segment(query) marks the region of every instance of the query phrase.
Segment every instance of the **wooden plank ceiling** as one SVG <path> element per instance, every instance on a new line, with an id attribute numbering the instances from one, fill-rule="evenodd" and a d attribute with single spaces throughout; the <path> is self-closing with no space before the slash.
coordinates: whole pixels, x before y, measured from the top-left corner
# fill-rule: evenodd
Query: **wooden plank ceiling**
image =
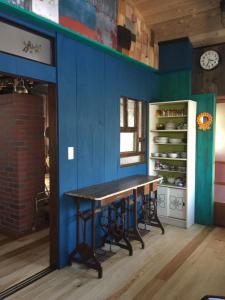
<path id="1" fill-rule="evenodd" d="M 221 16 L 220 5 L 220 0 L 133 0 L 134 4 L 143 16 L 147 24 L 155 33 L 157 41 L 171 40 L 188 36 L 192 42 L 194 47 L 196 47 L 208 45 L 225 42 L 225 12 Z"/>

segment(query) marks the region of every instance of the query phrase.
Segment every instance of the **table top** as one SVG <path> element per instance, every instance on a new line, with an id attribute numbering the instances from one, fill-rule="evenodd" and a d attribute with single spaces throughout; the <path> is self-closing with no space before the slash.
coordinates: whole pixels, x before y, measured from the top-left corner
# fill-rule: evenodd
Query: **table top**
<path id="1" fill-rule="evenodd" d="M 131 190 L 136 189 L 140 187 L 159 181 L 163 178 L 157 176 L 137 175 L 133 175 L 131 176 L 125 177 L 120 179 L 109 182 L 104 183 L 95 185 L 80 189 L 66 192 L 65 195 L 73 197 L 77 197 L 85 199 L 100 201 L 104 200 L 109 197 L 114 196 L 123 192 L 127 192 Z"/>

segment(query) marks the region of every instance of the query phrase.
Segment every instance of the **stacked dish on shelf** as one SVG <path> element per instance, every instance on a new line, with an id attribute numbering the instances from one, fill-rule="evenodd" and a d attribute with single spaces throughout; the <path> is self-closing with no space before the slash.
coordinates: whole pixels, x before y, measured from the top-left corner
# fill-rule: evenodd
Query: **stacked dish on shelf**
<path id="1" fill-rule="evenodd" d="M 187 153 L 185 152 L 163 152 L 161 153 L 157 152 L 153 152 L 155 153 L 151 153 L 151 157 L 156 158 L 172 158 L 174 159 L 179 158 L 186 159 L 187 157 Z"/>
<path id="2" fill-rule="evenodd" d="M 178 100 L 174 101 L 165 101 L 151 102 L 149 105 L 149 120 L 148 139 L 149 145 L 148 174 L 154 176 L 159 176 L 163 178 L 163 182 L 160 182 L 158 186 L 158 200 L 157 207 L 160 220 L 165 223 L 186 228 L 190 227 L 193 223 L 195 214 L 194 210 L 195 204 L 195 156 L 196 134 L 196 102 L 191 100 Z"/>
<path id="3" fill-rule="evenodd" d="M 174 138 L 173 136 L 173 138 L 161 136 L 155 136 L 153 139 L 153 141 L 157 144 L 183 144 L 184 142 L 185 141 L 181 138 Z"/>
<path id="4" fill-rule="evenodd" d="M 152 133 L 152 138 L 154 147 L 150 157 L 155 160 L 155 168 L 153 162 L 153 168 L 155 172 L 161 172 L 160 174 L 163 178 L 163 184 L 168 185 L 180 187 L 185 187 L 186 178 L 186 174 L 187 168 L 186 169 L 187 154 L 186 150 L 187 140 L 187 124 L 185 119 L 182 120 L 178 119 L 174 120 L 173 117 L 179 118 L 178 117 L 182 118 L 187 117 L 187 115 L 183 109 L 178 110 L 158 110 L 156 113 L 156 117 L 161 117 L 160 121 L 153 122 Z M 172 118 L 165 121 L 164 122 L 163 118 L 171 118 Z M 174 175 L 178 172 L 177 176 Z"/>
<path id="5" fill-rule="evenodd" d="M 172 122 L 168 122 L 167 124 L 166 122 L 165 129 L 166 130 L 175 130 L 176 128 L 176 124 Z"/>
<path id="6" fill-rule="evenodd" d="M 156 130 L 165 130 L 169 131 L 180 130 L 187 130 L 187 123 L 182 123 L 167 122 L 167 123 L 163 124 L 165 123 L 158 123 L 156 126 Z"/>

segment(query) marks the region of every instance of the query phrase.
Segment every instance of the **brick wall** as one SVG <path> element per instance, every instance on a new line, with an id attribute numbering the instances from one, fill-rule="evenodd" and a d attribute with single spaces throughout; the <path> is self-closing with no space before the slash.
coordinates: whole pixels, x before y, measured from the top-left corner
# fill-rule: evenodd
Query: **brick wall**
<path id="1" fill-rule="evenodd" d="M 37 193 L 44 190 L 44 174 L 45 170 L 44 163 L 44 136 L 43 101 L 41 97 L 30 95 L 24 95 L 11 94 L 7 95 L 0 95 L 0 231 L 9 233 L 15 235 L 20 235 L 31 231 L 33 222 L 34 210 L 34 200 Z"/>

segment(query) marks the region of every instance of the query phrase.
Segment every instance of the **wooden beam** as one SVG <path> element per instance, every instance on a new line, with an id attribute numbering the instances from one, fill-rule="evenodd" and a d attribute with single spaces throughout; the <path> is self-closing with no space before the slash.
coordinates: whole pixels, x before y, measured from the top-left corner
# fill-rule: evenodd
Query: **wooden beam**
<path id="1" fill-rule="evenodd" d="M 144 1 L 138 0 L 133 0 L 133 3 L 142 11 L 147 10 L 157 12 L 161 12 L 166 10 L 172 8 L 176 7 L 179 3 L 182 3 L 190 1 L 191 0 L 171 0 L 167 1 L 163 0 L 150 0 L 152 1 L 146 0 L 142 0 Z M 209 0 L 205 0 L 207 1 Z"/>
<path id="2" fill-rule="evenodd" d="M 205 0 L 190 0 L 187 2 L 183 2 L 176 5 L 168 9 L 161 11 L 150 10 L 148 9 L 142 11 L 143 16 L 148 24 L 150 25 L 152 24 L 156 24 L 166 22 L 174 19 L 186 17 L 184 16 L 194 16 L 202 12 L 206 12 L 209 10 L 220 7 L 219 6 L 219 4 L 218 0 L 211 0 L 213 1 Z M 141 11 L 140 7 L 139 10 Z"/>
<path id="3" fill-rule="evenodd" d="M 174 20 L 169 21 L 158 24 L 152 25 L 152 29 L 155 31 L 157 40 L 161 41 L 179 38 L 188 36 L 190 37 L 198 34 L 202 34 L 209 31 L 215 31 L 219 30 L 224 29 L 221 23 L 221 17 L 219 8 L 215 8 L 206 12 L 200 13 L 195 16 L 189 16 L 182 18 L 178 18 Z"/>
<path id="4" fill-rule="evenodd" d="M 190 39 L 194 48 L 205 46 L 218 44 L 223 43 L 225 42 L 225 28 L 219 30 L 206 32 L 201 34 L 191 36 Z"/>

